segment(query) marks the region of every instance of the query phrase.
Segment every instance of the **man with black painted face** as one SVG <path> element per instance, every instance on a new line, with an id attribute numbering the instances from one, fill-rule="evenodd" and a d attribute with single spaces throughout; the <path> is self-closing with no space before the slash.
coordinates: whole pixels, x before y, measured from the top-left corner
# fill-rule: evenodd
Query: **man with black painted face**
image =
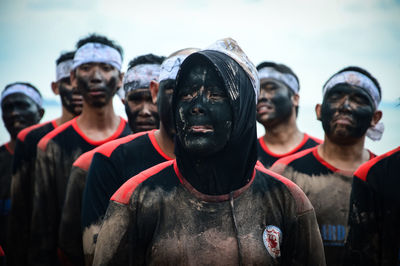
<path id="1" fill-rule="evenodd" d="M 364 147 L 365 137 L 368 136 L 375 140 L 379 139 L 382 133 L 381 127 L 378 123 L 383 113 L 377 109 L 381 98 L 381 92 L 379 84 L 375 78 L 365 70 L 358 67 L 347 67 L 331 77 L 323 87 L 323 104 L 317 104 L 316 109 L 317 118 L 321 121 L 325 133 L 324 142 L 320 145 L 278 160 L 270 169 L 292 180 L 302 188 L 314 206 L 324 244 L 326 257 L 328 265 L 341 265 L 343 257 L 345 237 L 347 233 L 347 223 L 349 212 L 349 200 L 354 171 L 363 163 L 376 156 Z"/>
<path id="2" fill-rule="evenodd" d="M 26 128 L 18 134 L 13 164 L 11 195 L 12 206 L 10 212 L 7 242 L 8 240 L 8 265 L 27 265 L 28 242 L 30 226 L 31 211 L 33 184 L 34 163 L 35 163 L 37 144 L 42 137 L 60 125 L 70 120 L 81 112 L 82 106 L 82 96 L 71 86 L 70 77 L 70 73 L 73 62 L 74 52 L 67 52 L 60 55 L 56 62 L 56 81 L 51 83 L 52 90 L 56 95 L 60 95 L 62 106 L 61 116 L 51 121 L 49 121 Z"/>
<path id="3" fill-rule="evenodd" d="M 122 83 L 121 67 L 122 63 L 122 49 L 112 41 L 103 36 L 93 34 L 79 41 L 76 50 L 70 75 L 72 85 L 83 95 L 83 106 L 81 115 L 58 127 L 42 138 L 38 145 L 35 171 L 30 244 L 30 264 L 37 265 L 57 265 L 57 253 L 58 231 L 61 213 L 64 201 L 67 184 L 73 162 L 83 153 L 112 140 L 128 135 L 131 131 L 125 120 L 115 114 L 112 102 L 112 98 Z"/>
<path id="4" fill-rule="evenodd" d="M 130 63 L 127 71 L 124 76 L 123 83 L 124 100 L 126 113 L 128 117 L 128 122 L 132 131 L 136 132 L 156 129 L 159 125 L 159 120 L 157 110 L 157 106 L 153 103 L 149 88 L 150 82 L 158 79 L 160 71 L 160 64 L 162 63 L 163 57 L 148 54 L 133 59 Z M 73 165 L 71 171 L 67 187 L 65 201 L 62 212 L 59 233 L 59 248 L 74 265 L 84 265 L 84 260 L 82 241 L 81 218 L 82 207 L 82 197 L 85 185 L 88 167 L 90 163 L 95 150 L 103 150 L 99 147 L 80 156 Z M 84 166 L 79 162 L 86 158 Z M 125 164 L 120 166 L 124 168 L 129 164 Z M 115 141 L 120 143 L 124 138 Z M 106 146 L 110 145 L 102 145 L 101 147 Z"/>
<path id="5" fill-rule="evenodd" d="M 172 93 L 175 86 L 175 78 L 181 63 L 186 56 L 199 49 L 187 48 L 173 53 L 165 60 L 161 66 L 159 77 L 150 83 L 150 88 L 153 100 L 158 106 L 160 117 L 160 129 L 135 134 L 106 144 L 80 156 L 74 164 L 74 168 L 81 173 L 87 173 L 90 167 L 86 182 L 86 174 L 84 180 L 76 181 L 76 183 L 82 183 L 85 188 L 83 195 L 83 201 L 76 205 L 82 204 L 83 251 L 85 255 L 86 265 L 92 265 L 95 243 L 100 226 L 108 205 L 109 200 L 113 193 L 127 180 L 132 176 L 144 170 L 157 164 L 174 158 L 174 146 L 173 139 L 175 132 L 173 128 L 171 106 Z"/>
<path id="6" fill-rule="evenodd" d="M 313 209 L 307 198 L 298 187 L 288 180 L 267 170 L 256 163 L 256 101 L 259 87 L 256 69 L 233 39 L 223 39 L 207 49 L 188 56 L 181 65 L 172 101 L 175 126 L 177 133 L 175 150 L 176 160 L 165 162 L 144 171 L 128 180 L 112 197 L 97 240 L 94 265 L 295 265 L 324 265 L 323 249 Z"/>
<path id="7" fill-rule="evenodd" d="M 297 126 L 296 122 L 299 104 L 299 81 L 296 75 L 290 68 L 285 65 L 271 62 L 263 62 L 257 66 L 259 74 L 261 86 L 257 106 L 257 121 L 263 125 L 265 129 L 265 136 L 258 138 L 258 160 L 266 167 L 270 167 L 274 162 L 280 158 L 290 155 L 299 151 L 313 147 L 321 143 L 322 141 L 307 134 L 300 131 Z"/>
<path id="8" fill-rule="evenodd" d="M 38 123 L 44 114 L 44 110 L 42 107 L 42 98 L 40 93 L 32 84 L 17 82 L 6 86 L 2 92 L 0 101 L 2 113 L 2 118 L 5 126 L 10 135 L 10 141 L 0 147 L 0 245 L 4 250 L 6 255 L 8 256 L 8 246 L 6 243 L 6 236 L 10 209 L 11 207 L 11 195 L 10 195 L 12 176 L 12 164 L 17 135 L 21 130 L 27 127 Z"/>

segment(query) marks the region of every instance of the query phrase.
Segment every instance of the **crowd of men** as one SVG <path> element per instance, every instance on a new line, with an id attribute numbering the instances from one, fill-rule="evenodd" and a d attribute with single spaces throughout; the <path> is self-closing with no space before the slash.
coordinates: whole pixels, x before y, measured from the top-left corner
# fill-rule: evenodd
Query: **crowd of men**
<path id="1" fill-rule="evenodd" d="M 323 100 L 308 117 L 317 117 L 325 133 L 323 141 L 300 131 L 296 122 L 299 106 L 300 80 L 287 65 L 266 61 L 256 67 L 232 38 L 220 39 L 205 49 L 182 48 L 165 57 L 151 54 L 141 55 L 131 60 L 125 74 L 122 69 L 123 49 L 114 41 L 98 34 L 92 34 L 77 41 L 75 51 L 62 53 L 56 61 L 56 77 L 50 86 L 61 101 L 61 117 L 39 124 L 44 113 L 41 92 L 30 83 L 18 82 L 7 85 L 1 93 L 2 118 L 11 138 L 9 142 L 0 147 L 0 265 L 398 265 L 400 261 L 400 201 L 399 192 L 400 146 L 378 157 L 364 146 L 366 136 L 378 141 L 383 134 L 382 113 L 379 109 L 382 92 L 378 81 L 365 69 L 355 66 L 346 67 L 333 74 L 322 87 Z M 125 107 L 127 121 L 115 113 L 112 98 L 118 94 Z M 265 127 L 265 135 L 257 139 L 256 125 L 257 121 Z"/>

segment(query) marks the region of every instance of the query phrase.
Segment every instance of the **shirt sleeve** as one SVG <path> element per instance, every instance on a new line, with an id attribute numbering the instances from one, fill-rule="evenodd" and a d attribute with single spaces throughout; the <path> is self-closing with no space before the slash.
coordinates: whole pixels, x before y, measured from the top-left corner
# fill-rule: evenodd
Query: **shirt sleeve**
<path id="1" fill-rule="evenodd" d="M 82 239 L 81 220 L 82 200 L 82 196 L 85 184 L 87 171 L 73 165 L 72 168 L 67 187 L 65 200 L 61 217 L 59 232 L 59 245 L 61 252 L 65 255 L 67 259 L 75 265 L 84 265 Z"/>
<path id="2" fill-rule="evenodd" d="M 60 159 L 59 154 L 56 150 L 53 143 L 50 140 L 45 150 L 38 148 L 37 151 L 37 155 L 35 164 L 34 189 L 30 236 L 29 260 L 31 265 L 56 265 L 57 259 L 57 248 L 58 225 L 59 219 L 57 210 L 58 206 L 57 194 L 56 193 L 57 188 L 56 181 L 56 162 Z"/>
<path id="3" fill-rule="evenodd" d="M 100 153 L 96 153 L 93 158 L 87 177 L 86 184 L 84 190 L 82 204 L 82 218 L 83 240 L 83 250 L 85 255 L 85 259 L 90 264 L 93 257 L 95 242 L 104 216 L 110 201 L 111 197 L 114 193 L 122 184 L 122 180 L 120 171 L 109 158 Z"/>
<path id="4" fill-rule="evenodd" d="M 26 265 L 27 261 L 31 213 L 32 177 L 32 172 L 34 168 L 34 158 L 28 155 L 25 143 L 18 139 L 17 142 L 14 155 L 13 172 L 11 184 L 11 208 L 9 216 L 9 222 L 7 232 L 7 245 L 8 249 L 7 256 L 7 263 L 10 265 Z"/>
<path id="5" fill-rule="evenodd" d="M 379 238 L 379 227 L 378 220 L 379 212 L 376 207 L 378 199 L 370 188 L 367 183 L 354 176 L 350 201 L 349 224 L 349 231 L 345 245 L 346 249 L 345 258 L 345 262 L 356 265 L 378 265 L 380 260 L 379 258 L 380 254 L 379 247 L 380 247 Z"/>

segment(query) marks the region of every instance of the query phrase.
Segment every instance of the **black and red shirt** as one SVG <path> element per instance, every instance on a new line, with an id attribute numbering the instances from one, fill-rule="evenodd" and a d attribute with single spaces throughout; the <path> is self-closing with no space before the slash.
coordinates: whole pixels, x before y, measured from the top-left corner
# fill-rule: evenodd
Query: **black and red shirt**
<path id="1" fill-rule="evenodd" d="M 400 184 L 400 147 L 397 148 L 373 159 L 364 164 L 355 172 L 350 201 L 349 232 L 346 243 L 346 263 L 350 265 L 400 265 L 400 196 L 399 192 Z"/>
<path id="2" fill-rule="evenodd" d="M 163 163 L 151 168 L 128 180 L 112 197 L 97 241 L 94 265 L 236 265 L 240 262 L 244 265 L 325 265 L 321 240 L 315 218 L 315 213 L 309 201 L 302 191 L 292 182 L 266 169 L 260 165 L 255 167 L 251 181 L 243 187 L 228 194 L 215 196 L 202 194 L 190 185 L 180 172 L 175 160 Z"/>
<path id="3" fill-rule="evenodd" d="M 14 153 L 9 146 L 9 143 L 0 146 L 0 245 L 5 249 L 7 254 L 6 238 L 8 218 L 11 205 L 10 195 L 10 191 L 12 166 L 13 155 Z"/>
<path id="4" fill-rule="evenodd" d="M 282 154 L 278 154 L 271 151 L 266 144 L 263 138 L 263 137 L 258 138 L 257 146 L 258 154 L 258 159 L 264 166 L 268 168 L 273 165 L 273 163 L 279 159 L 293 154 L 298 152 L 318 145 L 322 143 L 322 140 L 316 138 L 308 135 L 309 134 L 304 133 L 304 135 L 303 139 L 299 145 L 290 151 L 286 153 Z"/>
<path id="5" fill-rule="evenodd" d="M 12 203 L 10 212 L 7 239 L 8 246 L 7 259 L 8 265 L 27 265 L 28 248 L 32 202 L 34 165 L 36 157 L 37 145 L 41 138 L 57 127 L 56 120 L 52 120 L 44 123 L 34 125 L 24 129 L 19 132 L 17 139 L 14 156 L 12 171 L 11 201 Z"/>
<path id="6" fill-rule="evenodd" d="M 345 171 L 336 168 L 324 160 L 318 153 L 318 146 L 317 146 L 278 160 L 270 169 L 286 177 L 296 183 L 304 192 L 310 200 L 314 208 L 319 226 L 321 235 L 324 245 L 327 265 L 340 265 L 343 258 L 345 237 L 347 232 L 347 223 L 349 211 L 349 203 L 353 172 Z M 375 156 L 370 151 L 370 159 Z"/>
<path id="7" fill-rule="evenodd" d="M 129 127 L 124 119 L 120 118 L 120 123 L 115 133 L 106 139 L 99 141 L 92 140 L 82 132 L 77 123 L 77 117 L 53 130 L 39 141 L 35 166 L 34 189 L 30 245 L 31 261 L 34 264 L 46 264 L 55 265 L 57 260 L 56 251 L 60 218 L 65 196 L 65 192 L 73 162 L 82 154 L 92 149 L 109 141 L 128 135 L 130 131 Z"/>

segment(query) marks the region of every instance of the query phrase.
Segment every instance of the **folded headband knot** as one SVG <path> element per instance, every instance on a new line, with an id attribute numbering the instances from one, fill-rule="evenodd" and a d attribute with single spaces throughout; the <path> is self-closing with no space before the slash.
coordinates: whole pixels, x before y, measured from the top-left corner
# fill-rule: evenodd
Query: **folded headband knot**
<path id="1" fill-rule="evenodd" d="M 260 80 L 270 78 L 280 81 L 287 85 L 295 94 L 299 93 L 299 84 L 297 80 L 294 75 L 287 73 L 282 73 L 278 71 L 272 67 L 264 67 L 259 70 L 258 69 L 258 73 Z"/>
<path id="2" fill-rule="evenodd" d="M 122 64 L 122 58 L 120 53 L 115 48 L 99 43 L 87 43 L 82 46 L 76 51 L 73 62 L 73 69 L 75 69 L 79 66 L 86 63 L 103 63 L 111 65 L 120 71 Z"/>
<path id="3" fill-rule="evenodd" d="M 21 93 L 32 99 L 33 101 L 41 107 L 42 107 L 42 98 L 40 94 L 34 89 L 31 87 L 24 84 L 14 84 L 6 89 L 1 95 L 1 98 L 0 103 L 2 103 L 4 99 L 8 96 L 12 94 L 19 93 Z"/>

